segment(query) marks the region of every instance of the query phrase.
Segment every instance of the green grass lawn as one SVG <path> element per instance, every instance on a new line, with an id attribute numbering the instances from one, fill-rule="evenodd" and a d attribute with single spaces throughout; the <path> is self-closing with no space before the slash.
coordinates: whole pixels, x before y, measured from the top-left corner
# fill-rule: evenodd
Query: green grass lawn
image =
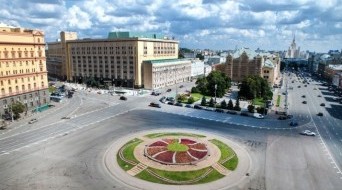
<path id="1" fill-rule="evenodd" d="M 281 98 L 281 95 L 278 95 L 276 105 L 276 107 L 279 107 Z"/>
<path id="2" fill-rule="evenodd" d="M 145 137 L 152 138 L 154 138 L 166 136 L 182 136 L 197 137 L 202 138 L 207 136 L 202 135 L 187 133 L 155 133 L 151 134 L 145 135 Z"/>
<path id="3" fill-rule="evenodd" d="M 128 145 L 123 151 L 123 155 L 125 159 L 133 161 L 137 163 L 139 163 L 139 162 L 134 156 L 133 152 L 135 147 L 142 142 L 142 140 L 135 138 L 124 145 L 124 146 Z M 134 167 L 134 166 L 128 163 L 127 163 L 120 158 L 119 154 L 117 154 L 117 160 L 120 167 L 126 171 Z"/>
<path id="4" fill-rule="evenodd" d="M 178 172 L 160 170 L 152 168 L 147 168 L 154 172 L 161 176 L 171 180 L 178 181 L 187 181 L 201 176 L 208 171 L 211 167 L 207 167 L 199 170 L 193 171 L 184 171 Z M 156 183 L 164 184 L 168 184 L 170 183 L 161 180 L 151 175 L 145 170 L 135 176 L 137 177 L 144 180 Z M 225 176 L 219 173 L 215 170 L 212 170 L 206 177 L 195 183 L 194 184 L 206 183 L 209 182 L 214 181 L 223 177 Z"/>
<path id="5" fill-rule="evenodd" d="M 253 99 L 253 105 L 264 106 L 265 106 L 265 100 L 264 102 L 263 98 L 257 98 Z"/>
<path id="6" fill-rule="evenodd" d="M 56 87 L 52 86 L 48 86 L 50 87 L 48 89 L 50 93 L 55 92 L 56 91 Z"/>
<path id="7" fill-rule="evenodd" d="M 191 93 L 191 96 L 194 98 L 195 102 L 202 99 L 203 95 L 199 93 Z M 209 99 L 212 97 L 208 96 L 204 96 L 207 98 L 205 99 Z"/>
<path id="8" fill-rule="evenodd" d="M 188 151 L 189 147 L 186 145 L 181 144 L 178 142 L 173 142 L 175 143 L 168 144 L 167 148 L 169 151 L 178 152 L 183 152 Z"/>
<path id="9" fill-rule="evenodd" d="M 220 150 L 221 152 L 221 156 L 219 160 L 219 162 L 220 162 L 233 155 L 234 154 L 236 155 L 233 158 L 222 164 L 224 166 L 228 169 L 230 170 L 234 170 L 237 166 L 238 162 L 238 158 L 235 153 L 229 146 L 218 140 L 214 139 L 210 140 L 210 142 L 211 142 L 217 146 Z"/>

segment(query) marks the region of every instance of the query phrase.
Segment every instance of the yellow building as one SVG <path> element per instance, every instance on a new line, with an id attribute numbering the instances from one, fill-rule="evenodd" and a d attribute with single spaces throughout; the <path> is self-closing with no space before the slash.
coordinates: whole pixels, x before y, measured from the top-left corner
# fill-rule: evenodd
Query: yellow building
<path id="1" fill-rule="evenodd" d="M 0 113 L 3 114 L 7 111 L 9 111 L 13 102 L 20 101 L 25 105 L 28 111 L 33 109 L 42 107 L 49 102 L 48 83 L 45 56 L 45 48 L 44 33 L 41 31 L 9 27 L 0 27 L 0 104 Z"/>
<path id="2" fill-rule="evenodd" d="M 84 82 L 92 78 L 101 82 L 111 85 L 129 87 L 144 87 L 144 77 L 143 62 L 147 61 L 167 59 L 178 59 L 179 42 L 165 37 L 154 34 L 137 33 L 127 32 L 110 32 L 107 39 L 73 39 L 62 37 L 70 34 L 61 32 L 61 42 L 48 43 L 48 68 L 50 68 L 50 60 L 53 54 L 56 57 L 60 56 L 62 63 L 63 76 L 58 77 L 75 82 Z M 71 37 L 77 37 L 77 35 L 71 35 Z"/>

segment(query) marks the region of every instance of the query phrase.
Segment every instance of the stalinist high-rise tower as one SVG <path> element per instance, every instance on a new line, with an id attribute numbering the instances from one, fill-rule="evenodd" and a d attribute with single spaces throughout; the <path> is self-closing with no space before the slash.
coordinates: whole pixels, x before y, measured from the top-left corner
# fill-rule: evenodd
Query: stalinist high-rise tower
<path id="1" fill-rule="evenodd" d="M 293 40 L 287 52 L 286 57 L 287 58 L 299 58 L 300 56 L 300 48 L 299 46 L 297 50 L 295 39 L 295 35 L 294 34 Z"/>

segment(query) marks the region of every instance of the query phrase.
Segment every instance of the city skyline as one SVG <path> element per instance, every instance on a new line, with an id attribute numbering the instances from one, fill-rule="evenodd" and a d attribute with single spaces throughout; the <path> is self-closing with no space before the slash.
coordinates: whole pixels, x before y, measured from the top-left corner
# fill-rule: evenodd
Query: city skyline
<path id="1" fill-rule="evenodd" d="M 270 0 L 251 2 L 245 0 L 229 1 L 215 0 L 211 1 L 201 0 L 177 1 L 168 2 L 157 0 L 144 0 L 130 1 L 125 4 L 104 0 L 85 1 L 77 0 L 68 1 L 54 0 L 48 2 L 39 0 L 18 1 L 20 0 L 6 1 L 2 0 L 0 19 L 1 23 L 17 27 L 32 28 L 44 30 L 47 42 L 57 41 L 60 31 L 73 31 L 78 32 L 80 38 L 106 38 L 109 31 L 130 31 L 160 33 L 173 37 L 180 41 L 180 46 L 193 49 L 202 49 L 206 48 L 218 50 L 223 49 L 235 49 L 235 47 L 248 47 L 252 49 L 279 50 L 287 50 L 295 34 L 297 43 L 303 51 L 307 50 L 319 52 L 326 52 L 332 49 L 341 50 L 340 42 L 342 41 L 342 18 L 340 12 L 342 7 L 338 0 L 320 1 L 303 0 L 299 1 L 278 1 L 274 2 Z"/>

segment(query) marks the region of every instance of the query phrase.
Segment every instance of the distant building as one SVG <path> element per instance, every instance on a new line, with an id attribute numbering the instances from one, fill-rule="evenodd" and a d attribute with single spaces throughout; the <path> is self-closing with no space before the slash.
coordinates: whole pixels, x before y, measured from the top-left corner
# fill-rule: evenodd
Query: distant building
<path id="1" fill-rule="evenodd" d="M 188 59 L 166 59 L 164 60 L 154 60 L 144 61 L 143 67 L 144 73 L 144 88 L 153 90 L 173 85 L 179 83 L 190 81 L 191 77 L 191 61 Z"/>
<path id="2" fill-rule="evenodd" d="M 0 115 L 10 111 L 11 104 L 18 101 L 24 104 L 27 111 L 34 109 L 40 110 L 40 108 L 46 107 L 49 101 L 48 82 L 45 58 L 45 47 L 44 34 L 42 31 L 27 29 L 4 26 L 0 26 L 0 89 L 1 87 L 0 96 Z"/>
<path id="3" fill-rule="evenodd" d="M 333 81 L 333 77 L 337 74 L 342 72 L 342 66 L 341 64 L 339 65 L 328 65 L 325 70 L 324 75 L 325 78 L 330 81 Z"/>
<path id="4" fill-rule="evenodd" d="M 300 48 L 299 46 L 297 50 L 297 46 L 295 41 L 295 37 L 294 35 L 293 40 L 287 52 L 286 57 L 287 58 L 300 58 Z"/>
<path id="5" fill-rule="evenodd" d="M 198 59 L 191 59 L 191 77 L 203 76 L 204 74 L 204 61 L 201 60 L 197 58 Z"/>
<path id="6" fill-rule="evenodd" d="M 232 54 L 228 54 L 224 70 L 227 75 L 232 79 L 232 81 L 238 82 L 242 81 L 246 77 L 252 75 L 256 75 L 260 76 L 264 78 L 272 85 L 278 80 L 280 69 L 280 58 L 278 54 L 262 53 L 257 53 L 247 48 L 236 49 Z"/>
<path id="7" fill-rule="evenodd" d="M 208 76 L 212 71 L 212 66 L 205 64 L 204 67 L 204 76 Z"/>
<path id="8" fill-rule="evenodd" d="M 340 88 L 341 90 L 342 88 L 342 72 L 340 72 L 336 73 L 333 77 L 332 82 L 333 85 Z"/>
<path id="9" fill-rule="evenodd" d="M 210 56 L 205 58 L 207 58 L 206 64 L 211 65 L 219 64 L 224 63 L 225 63 L 226 59 L 226 57 L 216 56 Z"/>
<path id="10" fill-rule="evenodd" d="M 53 68 L 61 63 L 62 66 L 56 67 L 56 72 L 52 71 L 56 76 L 59 68 L 61 69 L 59 77 L 69 81 L 80 82 L 84 82 L 90 79 L 94 79 L 102 83 L 106 83 L 109 85 L 128 87 L 137 87 L 139 88 L 144 86 L 144 76 L 143 63 L 147 61 L 173 59 L 178 59 L 179 42 L 161 35 L 155 34 L 127 32 L 110 32 L 107 39 L 77 39 L 77 33 L 61 32 L 61 42 L 56 42 L 48 43 L 48 62 L 49 68 Z"/>

